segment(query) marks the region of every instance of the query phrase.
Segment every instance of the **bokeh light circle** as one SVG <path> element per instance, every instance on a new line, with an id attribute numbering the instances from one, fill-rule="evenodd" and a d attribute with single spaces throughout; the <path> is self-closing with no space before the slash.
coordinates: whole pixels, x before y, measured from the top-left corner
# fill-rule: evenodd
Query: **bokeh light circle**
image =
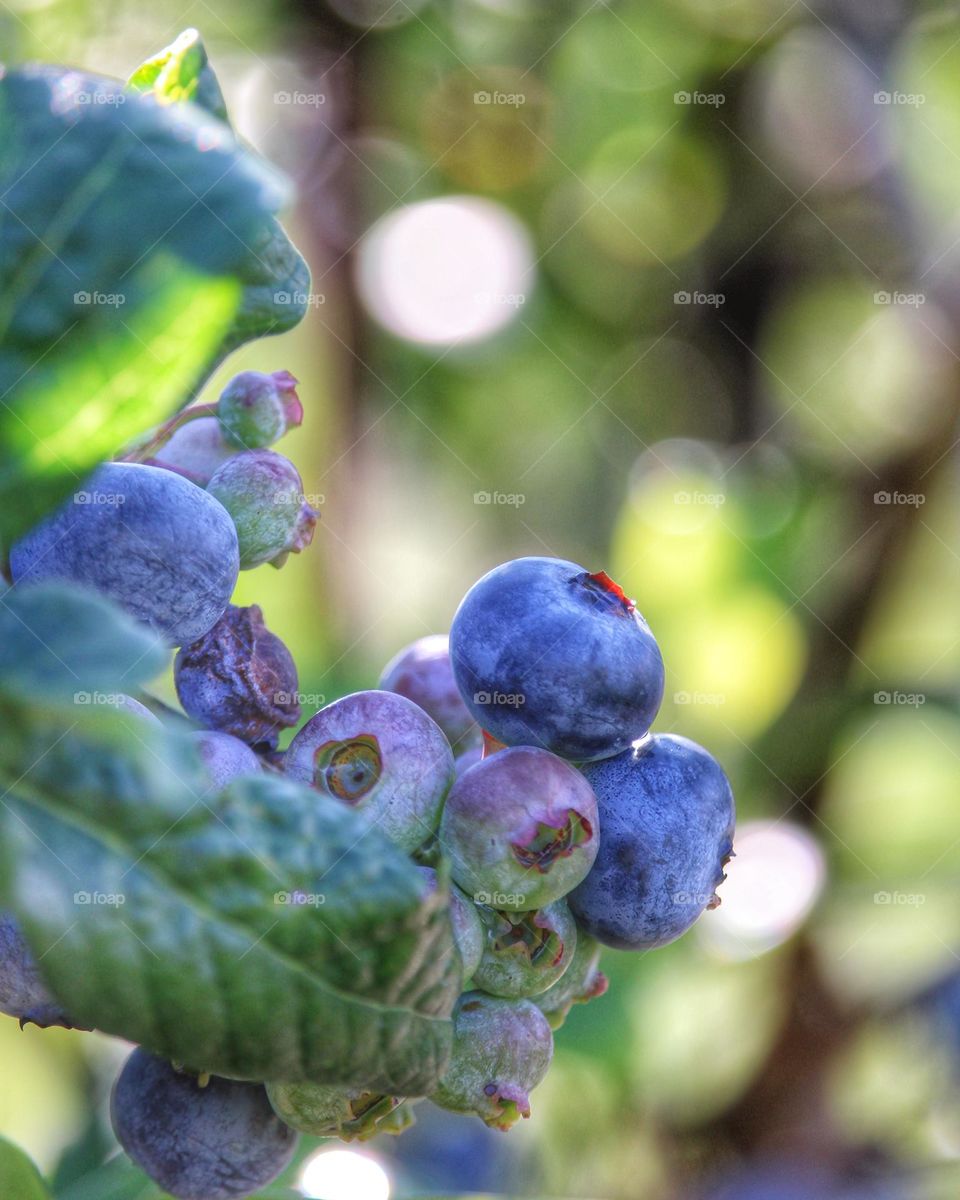
<path id="1" fill-rule="evenodd" d="M 735 840 L 736 856 L 726 868 L 728 877 L 720 889 L 721 905 L 697 926 L 699 936 L 707 946 L 728 959 L 748 959 L 768 951 L 783 943 L 799 928 L 814 906 L 827 879 L 824 855 L 817 841 L 802 827 L 790 821 L 747 821 L 738 829 Z"/>
<path id="2" fill-rule="evenodd" d="M 361 299 L 373 317 L 398 337 L 428 345 L 449 345 L 479 341 L 489 337 L 514 320 L 530 296 L 535 276 L 532 244 L 526 229 L 512 213 L 492 201 L 468 196 L 452 196 L 408 205 L 385 216 L 368 231 L 360 245 L 357 261 L 357 285 Z"/>
<path id="3" fill-rule="evenodd" d="M 308 1200 L 389 1200 L 391 1192 L 390 1180 L 382 1166 L 370 1156 L 349 1150 L 334 1149 L 319 1151 L 306 1161 L 300 1177 L 300 1189 Z"/>

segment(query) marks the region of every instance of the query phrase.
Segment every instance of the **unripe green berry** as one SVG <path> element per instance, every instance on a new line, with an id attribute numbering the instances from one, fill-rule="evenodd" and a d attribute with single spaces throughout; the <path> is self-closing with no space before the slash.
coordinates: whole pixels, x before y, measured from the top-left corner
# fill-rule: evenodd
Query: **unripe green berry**
<path id="1" fill-rule="evenodd" d="M 259 449 L 240 452 L 221 466 L 210 479 L 207 489 L 230 514 L 236 527 L 240 553 L 240 568 L 247 569 L 269 562 L 279 568 L 290 552 L 297 553 L 311 543 L 318 515 L 304 499 L 302 481 L 294 465 L 285 457 L 270 450 Z"/>
<path id="2" fill-rule="evenodd" d="M 560 979 L 547 990 L 535 996 L 533 1000 L 545 1015 L 553 1030 L 560 1029 L 574 1003 L 586 1002 L 605 993 L 608 986 L 608 979 L 599 969 L 601 949 L 600 943 L 580 929 L 577 935 L 576 948 L 572 960 Z"/>
<path id="3" fill-rule="evenodd" d="M 460 997 L 454 1018 L 455 1026 L 453 1051 L 449 1065 L 431 1099 L 435 1104 L 453 1111 L 478 1115 L 488 1125 L 506 1131 L 520 1118 L 530 1116 L 529 1092 L 543 1080 L 551 1061 L 553 1046 L 552 1032 L 545 1017 L 532 1001 L 499 999 L 480 992 L 469 992 Z"/>
<path id="4" fill-rule="evenodd" d="M 245 371 L 233 377 L 221 394 L 217 408 L 220 427 L 226 442 L 243 449 L 267 448 L 290 429 L 300 425 L 303 417 L 303 408 L 296 391 L 297 380 L 288 371 L 280 371 L 269 374 L 256 371 Z"/>
<path id="5" fill-rule="evenodd" d="M 520 913 L 501 912 L 485 905 L 476 906 L 485 932 L 483 955 L 473 977 L 476 986 L 493 995 L 509 998 L 534 997 L 557 984 L 573 960 L 577 943 L 576 925 L 566 903 L 558 901 L 537 910 Z"/>

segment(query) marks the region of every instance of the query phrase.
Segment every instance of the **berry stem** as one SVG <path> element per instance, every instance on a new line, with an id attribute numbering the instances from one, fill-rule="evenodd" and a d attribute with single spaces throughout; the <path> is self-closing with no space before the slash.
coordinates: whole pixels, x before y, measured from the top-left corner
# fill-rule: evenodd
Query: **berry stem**
<path id="1" fill-rule="evenodd" d="M 191 406 L 178 413 L 147 435 L 146 439 L 115 459 L 120 462 L 142 463 L 153 457 L 157 451 L 167 443 L 174 433 L 186 424 L 201 417 L 217 416 L 219 406 L 216 402 Z"/>

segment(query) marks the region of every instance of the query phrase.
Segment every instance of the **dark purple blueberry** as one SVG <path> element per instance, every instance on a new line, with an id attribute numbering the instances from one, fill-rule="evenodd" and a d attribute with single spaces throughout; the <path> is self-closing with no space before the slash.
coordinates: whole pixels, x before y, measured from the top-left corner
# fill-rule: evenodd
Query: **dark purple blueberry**
<path id="1" fill-rule="evenodd" d="M 378 687 L 405 696 L 427 712 L 444 732 L 457 755 L 469 749 L 472 744 L 479 744 L 480 730 L 464 703 L 456 684 L 450 660 L 448 636 L 444 635 L 430 635 L 413 642 L 398 653 L 383 670 Z"/>
<path id="2" fill-rule="evenodd" d="M 59 1026 L 72 1029 L 72 1023 L 62 1008 L 49 991 L 41 976 L 38 965 L 23 936 L 18 922 L 10 912 L 0 912 L 0 1012 L 18 1018 L 21 1024 L 33 1023 L 41 1027 Z"/>
<path id="3" fill-rule="evenodd" d="M 587 878 L 568 896 L 570 906 L 581 927 L 603 944 L 622 949 L 647 949 L 662 946 L 681 936 L 705 910 L 720 903 L 715 890 L 725 877 L 723 869 L 731 853 L 734 828 L 734 802 L 730 786 L 719 764 L 706 750 L 688 739 L 671 735 L 655 735 L 617 757 L 584 766 L 583 772 L 597 796 L 602 832 L 598 856 Z"/>
<path id="4" fill-rule="evenodd" d="M 449 639 L 455 678 L 465 703 L 481 726 L 507 745 L 535 745 L 576 762 L 605 758 L 621 752 L 647 732 L 660 706 L 665 674 L 659 648 L 647 624 L 619 587 L 603 572 L 591 573 L 570 561 L 533 557 L 514 560 L 491 571 L 470 589 L 455 615 Z"/>
<path id="5" fill-rule="evenodd" d="M 203 636 L 223 614 L 235 586 L 239 567 L 237 534 L 229 515 L 213 496 L 173 471 L 134 463 L 107 463 L 100 466 L 89 481 L 64 506 L 11 547 L 10 565 L 15 584 L 61 578 L 93 587 L 157 631 L 172 645 L 188 644 Z"/>
<path id="6" fill-rule="evenodd" d="M 181 1200 L 227 1200 L 250 1196 L 275 1179 L 291 1160 L 299 1135 L 276 1116 L 263 1085 L 211 1076 L 202 1083 L 195 1075 L 178 1071 L 166 1061 L 138 1047 L 127 1060 L 114 1087 L 111 1102 L 111 1118 L 116 1136 L 128 1155 L 158 1186 Z"/>

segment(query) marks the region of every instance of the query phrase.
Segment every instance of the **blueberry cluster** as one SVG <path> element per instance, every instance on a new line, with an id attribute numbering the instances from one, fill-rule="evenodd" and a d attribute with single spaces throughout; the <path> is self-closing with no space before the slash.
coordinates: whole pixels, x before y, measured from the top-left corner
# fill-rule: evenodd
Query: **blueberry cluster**
<path id="1" fill-rule="evenodd" d="M 430 1100 L 504 1130 L 530 1112 L 529 1094 L 550 1067 L 554 1036 L 573 1004 L 602 994 L 601 946 L 641 951 L 671 943 L 713 904 L 732 846 L 734 804 L 727 778 L 708 752 L 682 737 L 649 732 L 663 695 L 664 668 L 657 642 L 633 603 L 608 576 L 556 558 L 522 558 L 497 567 L 471 588 L 456 611 L 449 637 L 428 636 L 403 649 L 385 668 L 377 688 L 340 697 L 311 716 L 281 752 L 278 735 L 301 719 L 296 665 L 282 641 L 266 627 L 261 610 L 229 603 L 239 569 L 282 560 L 309 542 L 315 521 L 294 465 L 267 447 L 302 416 L 291 375 L 245 372 L 192 421 L 182 415 L 118 461 L 101 465 L 84 492 L 12 548 L 11 569 L 17 583 L 55 576 L 100 589 L 178 648 L 173 678 L 214 793 L 239 776 L 278 771 L 339 802 L 410 855 L 421 869 L 424 897 L 440 889 L 446 895 L 464 987 L 454 1013 L 453 1053 Z M 250 1196 L 288 1164 L 299 1132 L 348 1140 L 406 1128 L 416 1099 L 301 1080 L 239 1081 L 190 1073 L 138 1047 L 125 1064 L 112 1096 L 113 1127 L 123 1148 L 161 1187 L 183 1200 Z M 0 1009 L 39 1024 L 71 1024 L 45 985 L 12 916 L 0 918 Z M 155 715 L 130 698 L 129 711 L 152 721 Z"/>

